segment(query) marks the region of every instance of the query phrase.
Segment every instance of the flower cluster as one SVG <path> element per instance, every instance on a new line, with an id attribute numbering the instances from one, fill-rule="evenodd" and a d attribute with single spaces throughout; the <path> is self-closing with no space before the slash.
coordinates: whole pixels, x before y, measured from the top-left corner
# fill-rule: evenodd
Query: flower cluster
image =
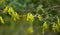
<path id="1" fill-rule="evenodd" d="M 13 17 L 13 18 L 16 22 L 16 19 L 19 19 L 19 17 L 18 13 L 14 11 L 12 7 L 8 7 L 10 8 L 6 7 L 3 12 L 3 13 L 7 13 L 6 12 Z"/>

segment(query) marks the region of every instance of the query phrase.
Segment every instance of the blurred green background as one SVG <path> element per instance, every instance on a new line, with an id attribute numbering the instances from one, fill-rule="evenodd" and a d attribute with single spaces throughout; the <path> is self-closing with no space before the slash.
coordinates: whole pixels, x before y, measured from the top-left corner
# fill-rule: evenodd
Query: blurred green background
<path id="1" fill-rule="evenodd" d="M 54 23 L 58 24 L 57 23 L 57 19 L 59 18 L 60 20 L 60 0 L 0 0 L 0 17 L 1 15 L 4 19 L 5 20 L 5 24 L 2 24 L 0 21 L 0 35 L 43 35 L 42 32 L 42 26 L 44 22 L 47 22 L 48 26 L 49 24 L 49 29 L 45 31 L 44 35 L 60 35 L 60 27 L 59 30 L 57 32 L 53 32 L 52 29 L 51 25 Z M 31 22 L 26 21 L 26 16 L 20 17 L 20 19 L 16 21 L 13 20 L 13 18 L 11 18 L 11 16 L 6 13 L 4 14 L 2 13 L 4 9 L 6 6 L 11 7 L 13 7 L 14 11 L 18 13 L 20 15 L 27 15 L 27 13 L 32 13 L 34 15 L 41 15 L 43 17 L 42 20 L 43 21 L 38 21 L 40 20 L 36 17 L 34 17 L 35 20 L 33 22 L 33 31 L 35 31 L 31 34 L 28 33 L 27 30 L 30 26 L 29 22 L 30 23 Z"/>

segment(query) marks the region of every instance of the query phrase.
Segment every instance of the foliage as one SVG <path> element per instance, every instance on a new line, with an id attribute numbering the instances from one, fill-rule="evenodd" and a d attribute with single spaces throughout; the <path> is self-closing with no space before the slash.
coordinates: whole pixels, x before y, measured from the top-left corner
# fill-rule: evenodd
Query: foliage
<path id="1" fill-rule="evenodd" d="M 56 33 L 58 35 L 59 35 L 60 31 L 60 0 L 0 0 L 0 35 L 44 35 L 47 33 L 45 32 L 53 32 L 53 34 L 52 33 L 51 33 L 52 35 L 55 34 Z M 25 34 L 23 34 L 23 33 L 24 33 Z"/>

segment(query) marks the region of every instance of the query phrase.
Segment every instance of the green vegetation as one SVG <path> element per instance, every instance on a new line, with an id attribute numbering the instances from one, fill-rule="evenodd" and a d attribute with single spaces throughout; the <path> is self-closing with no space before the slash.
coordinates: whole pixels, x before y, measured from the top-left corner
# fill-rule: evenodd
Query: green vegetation
<path id="1" fill-rule="evenodd" d="M 60 0 L 0 0 L 0 35 L 60 35 Z"/>

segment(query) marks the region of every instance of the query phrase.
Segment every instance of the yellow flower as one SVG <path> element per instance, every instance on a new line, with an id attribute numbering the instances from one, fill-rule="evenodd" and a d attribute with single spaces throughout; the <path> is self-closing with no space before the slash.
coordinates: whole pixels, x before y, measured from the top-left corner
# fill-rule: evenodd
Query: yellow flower
<path id="1" fill-rule="evenodd" d="M 8 9 L 7 5 L 3 12 L 4 13 L 6 13 Z"/>
<path id="2" fill-rule="evenodd" d="M 14 13 L 14 11 L 12 7 L 11 6 L 8 10 L 9 15 L 15 14 Z"/>
<path id="3" fill-rule="evenodd" d="M 8 14 L 11 15 L 15 22 L 17 19 L 19 19 L 19 16 L 17 12 L 14 12 L 13 8 L 11 6 L 8 10 Z"/>
<path id="4" fill-rule="evenodd" d="M 52 27 L 52 29 L 54 32 L 58 31 L 58 27 L 57 24 L 53 24 Z"/>
<path id="5" fill-rule="evenodd" d="M 28 13 L 27 16 L 27 20 L 30 21 L 34 21 L 34 16 L 30 13 Z"/>
<path id="6" fill-rule="evenodd" d="M 48 22 L 44 22 L 43 26 L 42 33 L 44 35 L 45 30 L 48 30 L 49 27 L 47 23 Z"/>
<path id="7" fill-rule="evenodd" d="M 7 13 L 13 17 L 14 21 L 16 21 L 16 19 L 19 19 L 19 16 L 17 12 L 14 12 L 13 8 L 11 6 L 8 10 L 8 7 L 5 8 L 3 13 L 7 12 Z"/>
<path id="8" fill-rule="evenodd" d="M 16 22 L 16 19 L 19 19 L 19 17 L 18 13 L 15 12 L 15 13 L 11 15 Z"/>
<path id="9" fill-rule="evenodd" d="M 48 29 L 48 24 L 45 22 L 44 21 L 43 27 L 44 29 Z"/>
<path id="10" fill-rule="evenodd" d="M 40 21 L 42 21 L 42 17 L 39 15 L 37 16 Z"/>
<path id="11" fill-rule="evenodd" d="M 18 20 L 19 18 L 19 17 L 18 13 L 15 13 L 15 16 Z"/>
<path id="12" fill-rule="evenodd" d="M 33 28 L 31 27 L 29 27 L 27 31 L 28 33 L 32 34 L 33 32 Z"/>
<path id="13" fill-rule="evenodd" d="M 2 17 L 0 15 L 0 19 L 1 23 L 5 24 L 4 23 L 4 21 Z"/>

